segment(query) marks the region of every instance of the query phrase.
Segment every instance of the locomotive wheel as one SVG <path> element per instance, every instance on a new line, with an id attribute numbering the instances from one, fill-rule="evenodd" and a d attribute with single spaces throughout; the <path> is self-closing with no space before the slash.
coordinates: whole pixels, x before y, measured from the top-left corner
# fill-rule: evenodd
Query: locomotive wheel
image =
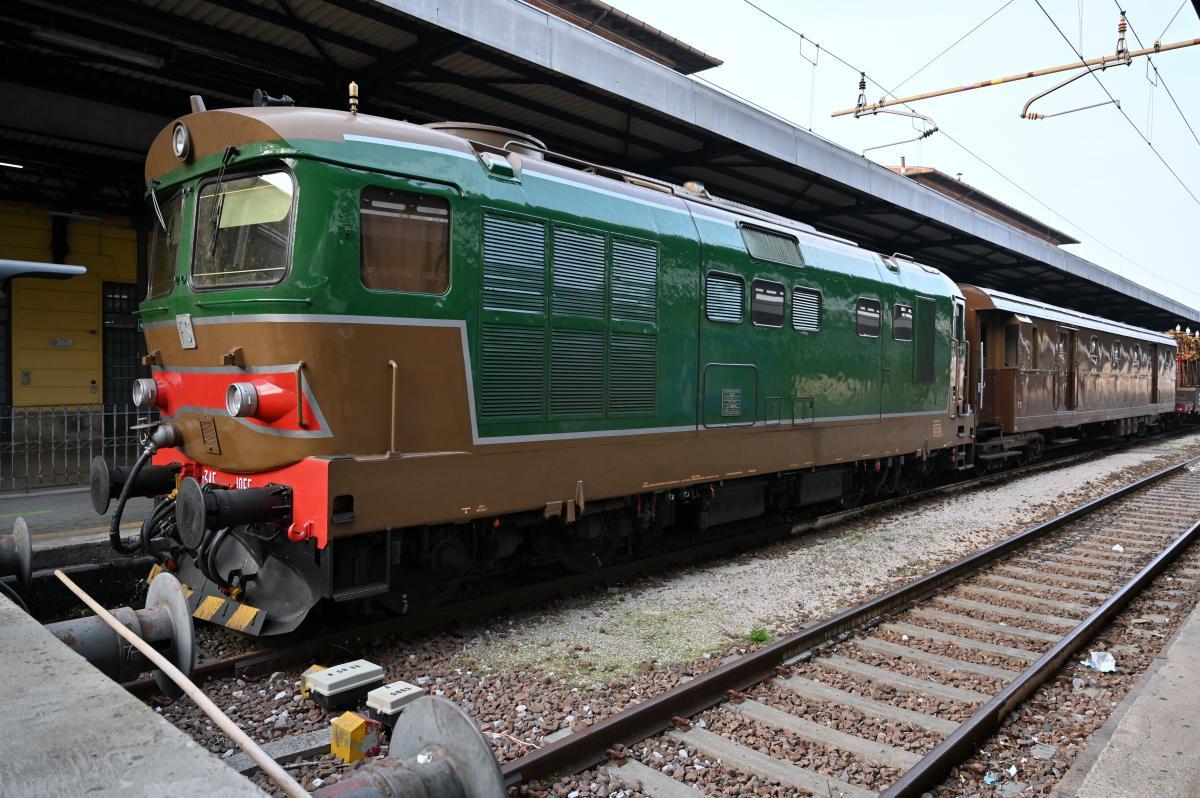
<path id="1" fill-rule="evenodd" d="M 857 507 L 864 497 L 864 489 L 857 487 L 845 494 L 837 500 L 837 505 L 839 509 L 847 510 Z"/>

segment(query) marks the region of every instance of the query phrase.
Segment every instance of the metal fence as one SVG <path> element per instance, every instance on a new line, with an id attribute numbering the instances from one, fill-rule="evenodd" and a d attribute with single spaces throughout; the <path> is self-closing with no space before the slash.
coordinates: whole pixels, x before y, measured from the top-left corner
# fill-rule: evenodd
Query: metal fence
<path id="1" fill-rule="evenodd" d="M 157 412 L 140 411 L 131 404 L 106 404 L 100 405 L 25 407 L 0 406 L 0 491 L 27 491 L 39 488 L 81 485 L 88 482 L 90 460 L 102 454 L 113 465 L 120 467 L 132 465 L 138 453 L 138 437 L 134 425 L 157 419 Z"/>

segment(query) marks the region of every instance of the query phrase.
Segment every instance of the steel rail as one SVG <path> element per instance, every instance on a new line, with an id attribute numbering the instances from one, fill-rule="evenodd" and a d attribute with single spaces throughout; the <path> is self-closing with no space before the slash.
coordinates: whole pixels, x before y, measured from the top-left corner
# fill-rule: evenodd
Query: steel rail
<path id="1" fill-rule="evenodd" d="M 894 590 L 838 614 L 700 676 L 680 686 L 606 718 L 585 729 L 507 763 L 501 767 L 507 787 L 565 772 L 580 772 L 605 759 L 610 748 L 631 744 L 671 727 L 674 717 L 689 717 L 724 700 L 729 690 L 743 690 L 775 674 L 775 669 L 816 648 L 854 630 L 875 623 L 884 616 L 924 598 L 1068 524 L 1073 523 L 1122 498 L 1183 470 L 1195 458 L 1189 458 L 1037 525 Z"/>
<path id="2" fill-rule="evenodd" d="M 1135 576 L 1082 621 L 1040 658 L 1005 687 L 885 791 L 880 794 L 880 798 L 909 798 L 917 796 L 939 784 L 951 768 L 968 758 L 975 749 L 1001 727 L 1006 717 L 1058 671 L 1070 656 L 1080 649 L 1192 543 L 1200 532 L 1200 521 L 1176 538 Z"/>
<path id="3" fill-rule="evenodd" d="M 193 671 L 196 678 L 233 676 L 297 662 L 325 649 L 393 635 L 420 633 L 457 622 L 495 615 L 500 609 L 515 608 L 586 590 L 597 585 L 701 561 L 733 551 L 744 550 L 919 501 L 1067 465 L 1077 460 L 1128 448 L 1126 443 L 1108 444 L 1079 451 L 1070 451 L 1033 463 L 927 488 L 907 495 L 888 498 L 802 520 L 772 521 L 756 529 L 603 567 L 585 574 L 554 578 L 421 611 L 421 614 L 369 621 L 349 629 L 314 634 L 310 629 L 285 638 L 227 657 L 199 662 Z M 149 677 L 122 684 L 130 693 L 145 697 L 157 691 L 157 683 Z M 1176 437 L 1190 427 L 1161 436 Z"/>

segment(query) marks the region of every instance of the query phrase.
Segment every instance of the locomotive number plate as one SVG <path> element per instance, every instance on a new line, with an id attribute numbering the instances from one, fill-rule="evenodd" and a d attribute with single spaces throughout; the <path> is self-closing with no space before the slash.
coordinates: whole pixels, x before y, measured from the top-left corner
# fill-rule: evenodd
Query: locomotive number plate
<path id="1" fill-rule="evenodd" d="M 209 415 L 201 415 L 198 417 L 201 436 L 207 453 L 219 455 L 221 451 L 218 434 L 214 417 Z"/>
<path id="2" fill-rule="evenodd" d="M 187 350 L 197 348 L 197 344 L 192 321 L 190 314 L 180 314 L 175 317 L 181 348 Z"/>

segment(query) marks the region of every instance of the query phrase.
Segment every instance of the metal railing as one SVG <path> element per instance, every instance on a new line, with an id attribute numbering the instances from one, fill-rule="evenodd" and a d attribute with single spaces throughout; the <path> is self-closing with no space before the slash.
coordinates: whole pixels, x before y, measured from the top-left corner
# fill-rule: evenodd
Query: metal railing
<path id="1" fill-rule="evenodd" d="M 112 465 L 119 467 L 131 466 L 138 453 L 138 437 L 133 425 L 158 419 L 157 411 L 140 411 L 131 404 L 85 405 L 25 407 L 0 405 L 0 491 L 26 491 L 41 488 L 81 485 L 88 483 L 91 459 L 99 454 L 106 457 Z"/>

